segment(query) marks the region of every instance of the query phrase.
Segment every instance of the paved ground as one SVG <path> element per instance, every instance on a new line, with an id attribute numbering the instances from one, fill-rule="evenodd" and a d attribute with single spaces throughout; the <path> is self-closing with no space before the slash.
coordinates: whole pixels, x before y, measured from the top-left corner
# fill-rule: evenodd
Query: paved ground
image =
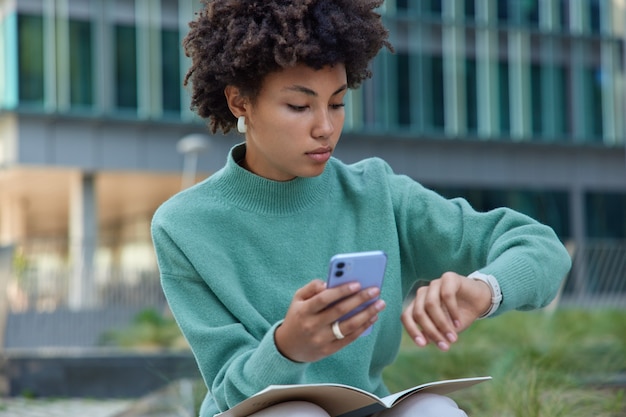
<path id="1" fill-rule="evenodd" d="M 114 417 L 122 413 L 132 405 L 132 400 L 106 400 L 84 399 L 54 399 L 36 400 L 21 398 L 0 398 L 0 417 Z"/>
<path id="2" fill-rule="evenodd" d="M 143 397 L 132 399 L 102 399 L 76 398 L 72 399 L 64 398 L 52 398 L 30 399 L 22 397 L 0 397 L 0 417 L 191 417 L 195 416 L 194 386 L 192 380 L 179 380 Z"/>

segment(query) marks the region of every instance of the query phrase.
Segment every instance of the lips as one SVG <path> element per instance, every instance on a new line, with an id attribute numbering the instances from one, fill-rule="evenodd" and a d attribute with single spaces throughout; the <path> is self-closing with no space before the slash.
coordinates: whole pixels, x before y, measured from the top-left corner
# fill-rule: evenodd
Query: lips
<path id="1" fill-rule="evenodd" d="M 312 159 L 317 162 L 327 162 L 330 157 L 332 153 L 332 148 L 328 147 L 323 147 L 310 152 L 307 152 L 306 155 Z"/>

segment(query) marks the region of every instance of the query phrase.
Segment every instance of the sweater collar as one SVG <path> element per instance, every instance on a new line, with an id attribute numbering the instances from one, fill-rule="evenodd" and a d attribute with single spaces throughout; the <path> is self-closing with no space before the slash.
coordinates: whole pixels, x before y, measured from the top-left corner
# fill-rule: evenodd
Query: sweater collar
<path id="1" fill-rule="evenodd" d="M 282 182 L 266 179 L 250 172 L 240 166 L 237 162 L 244 158 L 246 150 L 245 144 L 239 144 L 231 149 L 225 166 L 217 176 L 217 185 L 225 199 L 236 206 L 244 210 L 266 214 L 287 214 L 296 212 L 307 208 L 319 201 L 326 195 L 332 168 L 332 158 L 321 175 L 314 177 L 298 177 L 290 181 Z"/>

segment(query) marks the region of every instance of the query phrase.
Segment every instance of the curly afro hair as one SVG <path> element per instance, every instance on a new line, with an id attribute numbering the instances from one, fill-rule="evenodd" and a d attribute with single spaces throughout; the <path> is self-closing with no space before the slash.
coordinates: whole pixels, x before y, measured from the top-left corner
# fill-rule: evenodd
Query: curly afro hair
<path id="1" fill-rule="evenodd" d="M 229 109 L 223 92 L 227 85 L 235 85 L 245 95 L 253 99 L 257 97 L 263 80 L 267 74 L 302 63 L 316 69 L 342 62 L 346 66 L 348 88 L 356 88 L 367 78 L 372 76 L 368 64 L 384 46 L 393 51 L 388 39 L 388 32 L 381 22 L 381 16 L 373 10 L 381 5 L 384 0 L 203 0 L 204 8 L 190 24 L 190 30 L 183 42 L 186 55 L 192 59 L 192 64 L 184 79 L 184 85 L 192 84 L 191 109 L 204 119 L 210 119 L 210 127 L 213 134 L 219 129 L 226 133 L 235 126 L 236 120 Z"/>

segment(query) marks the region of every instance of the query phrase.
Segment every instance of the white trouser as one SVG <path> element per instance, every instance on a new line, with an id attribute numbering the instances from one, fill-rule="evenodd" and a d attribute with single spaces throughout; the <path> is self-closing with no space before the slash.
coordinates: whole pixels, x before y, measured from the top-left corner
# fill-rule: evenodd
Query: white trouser
<path id="1" fill-rule="evenodd" d="M 382 411 L 376 414 L 375 417 L 467 417 L 467 415 L 463 410 L 459 409 L 458 405 L 449 397 L 434 394 L 424 393 L 415 395 L 407 398 L 391 409 Z"/>
<path id="2" fill-rule="evenodd" d="M 404 400 L 394 408 L 377 413 L 372 417 L 467 417 L 467 415 L 463 410 L 459 409 L 456 403 L 451 399 L 447 397 L 433 394 L 418 394 Z M 249 417 L 329 417 L 329 414 L 321 408 L 311 403 L 302 401 L 293 401 L 289 402 L 281 403 L 250 415 Z"/>
<path id="3" fill-rule="evenodd" d="M 328 413 L 320 407 L 312 403 L 303 401 L 292 401 L 278 404 L 249 415 L 249 417 L 329 417 Z"/>

